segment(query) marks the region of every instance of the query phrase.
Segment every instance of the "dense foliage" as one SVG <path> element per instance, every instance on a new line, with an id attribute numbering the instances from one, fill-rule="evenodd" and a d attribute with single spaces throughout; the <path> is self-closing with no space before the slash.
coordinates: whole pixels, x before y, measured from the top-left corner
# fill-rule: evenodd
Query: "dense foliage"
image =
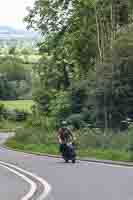
<path id="1" fill-rule="evenodd" d="M 32 77 L 33 97 L 37 104 L 32 109 L 32 114 L 23 128 L 17 130 L 15 140 L 11 141 L 11 146 L 16 148 L 37 151 L 57 153 L 56 143 L 57 143 L 55 132 L 62 120 L 66 120 L 74 127 L 73 131 L 76 137 L 76 142 L 81 155 L 87 155 L 96 156 L 99 154 L 101 158 L 119 160 L 133 160 L 133 155 L 126 152 L 133 149 L 133 143 L 132 139 L 133 127 L 129 125 L 133 119 L 133 72 L 132 68 L 133 62 L 133 39 L 132 28 L 133 16 L 132 11 L 133 5 L 132 1 L 114 0 L 54 0 L 36 0 L 33 8 L 29 9 L 29 13 L 25 20 L 28 24 L 28 28 L 33 28 L 40 31 L 42 35 L 42 40 L 38 45 L 40 58 L 36 65 L 34 65 Z M 24 67 L 20 65 L 17 71 L 4 79 L 5 88 L 10 87 L 9 81 L 9 77 L 16 77 L 17 83 L 21 79 L 27 80 L 27 71 L 20 71 Z M 11 49 L 7 58 L 12 58 L 15 49 Z M 22 53 L 26 56 L 30 53 L 23 49 Z M 16 63 L 20 61 L 14 56 Z M 8 60 L 5 65 L 8 66 Z M 1 92 L 3 87 L 0 87 Z"/>
<path id="2" fill-rule="evenodd" d="M 33 66 L 32 63 L 30 64 L 31 61 L 28 61 L 28 59 L 32 54 L 36 56 L 37 58 L 37 55 L 29 48 L 23 48 L 9 47 L 7 48 L 1 49 L 0 62 L 0 100 L 7 100 L 26 99 L 31 99 L 32 97 L 31 92 L 32 94 L 32 88 L 33 70 L 32 71 Z"/>
<path id="3" fill-rule="evenodd" d="M 50 117 L 54 117 L 57 122 L 63 119 L 67 119 L 73 123 L 78 124 L 75 126 L 79 127 L 79 122 L 75 121 L 82 121 L 82 125 L 94 121 L 94 117 L 90 113 L 94 107 L 93 102 L 94 102 L 95 78 L 95 67 L 97 47 L 96 36 L 96 25 L 94 11 L 94 6 L 88 0 L 88 3 L 80 1 L 57 1 L 53 4 L 52 1 L 36 1 L 34 8 L 30 10 L 29 14 L 25 20 L 28 21 L 29 25 L 40 30 L 44 36 L 44 42 L 39 44 L 40 51 L 43 56 L 39 64 L 36 68 L 36 72 L 40 78 L 40 82 L 36 88 L 34 94 L 34 98 L 38 103 L 41 113 L 44 113 Z M 41 17 L 36 18 L 37 16 Z"/>
<path id="4" fill-rule="evenodd" d="M 58 1 L 44 0 L 36 0 L 33 8 L 29 10 L 29 14 L 25 19 L 28 23 L 29 26 L 38 30 L 44 35 L 44 41 L 39 44 L 40 51 L 43 56 L 39 64 L 36 69 L 40 82 L 34 93 L 35 100 L 38 102 L 38 106 L 41 114 L 44 114 L 50 117 L 54 117 L 57 122 L 63 119 L 66 119 L 72 123 L 76 128 L 80 128 L 80 126 L 95 126 L 103 128 L 110 128 L 114 130 L 119 130 L 121 127 L 122 121 L 129 117 L 132 117 L 132 68 L 132 50 L 133 46 L 132 41 L 132 36 L 130 28 L 132 21 L 132 15 L 130 11 L 132 7 L 131 3 L 116 1 L 101 1 L 83 0 L 79 1 L 71 0 Z"/>

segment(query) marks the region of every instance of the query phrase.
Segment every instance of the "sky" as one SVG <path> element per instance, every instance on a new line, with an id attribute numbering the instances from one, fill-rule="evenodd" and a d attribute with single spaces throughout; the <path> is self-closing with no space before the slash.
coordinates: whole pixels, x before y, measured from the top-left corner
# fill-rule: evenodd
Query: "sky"
<path id="1" fill-rule="evenodd" d="M 15 28 L 25 28 L 26 26 L 27 25 L 23 23 L 23 19 L 26 14 L 27 14 L 26 7 L 28 6 L 32 6 L 35 0 L 0 0 L 1 1 L 0 4 L 0 25 L 4 25 L 11 26 Z"/>

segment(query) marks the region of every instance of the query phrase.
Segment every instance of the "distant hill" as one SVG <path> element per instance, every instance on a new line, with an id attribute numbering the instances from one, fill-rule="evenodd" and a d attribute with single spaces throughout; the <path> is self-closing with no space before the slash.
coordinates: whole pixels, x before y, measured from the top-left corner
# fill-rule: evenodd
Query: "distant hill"
<path id="1" fill-rule="evenodd" d="M 20 39 L 25 40 L 31 39 L 32 40 L 37 40 L 39 38 L 39 34 L 35 32 L 31 31 L 21 30 L 23 29 L 18 29 L 8 26 L 0 26 L 0 40 L 22 40 Z"/>

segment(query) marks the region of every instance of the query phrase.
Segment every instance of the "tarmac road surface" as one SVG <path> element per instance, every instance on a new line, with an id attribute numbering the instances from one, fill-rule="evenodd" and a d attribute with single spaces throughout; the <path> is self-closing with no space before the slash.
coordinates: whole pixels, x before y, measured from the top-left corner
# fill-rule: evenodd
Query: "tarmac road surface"
<path id="1" fill-rule="evenodd" d="M 0 148 L 0 161 L 12 164 L 20 168 L 37 175 L 47 182 L 52 189 L 49 196 L 46 200 L 109 200 L 133 200 L 133 168 L 131 167 L 116 166 L 94 163 L 85 162 L 79 161 L 75 164 L 67 164 L 61 159 L 45 157 L 46 156 L 39 156 L 18 152 L 13 151 L 2 148 Z M 19 200 L 23 199 L 18 197 L 24 195 L 28 192 L 31 187 L 31 185 L 23 180 L 19 177 L 6 169 L 0 166 L 0 200 Z M 0 133 L 0 140 L 3 144 L 7 137 L 7 134 Z M 43 189 L 41 185 L 38 196 L 34 196 L 33 200 L 41 200 L 37 198 L 41 193 Z M 29 177 L 36 185 L 38 187 L 37 181 Z M 9 190 L 10 197 L 8 197 L 7 193 Z"/>

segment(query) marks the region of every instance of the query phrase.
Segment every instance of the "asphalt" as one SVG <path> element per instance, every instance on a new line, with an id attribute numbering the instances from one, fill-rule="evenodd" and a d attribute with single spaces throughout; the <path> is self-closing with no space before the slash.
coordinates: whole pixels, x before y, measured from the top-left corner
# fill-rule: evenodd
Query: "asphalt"
<path id="1" fill-rule="evenodd" d="M 9 149 L 0 148 L 0 160 L 14 164 L 24 169 L 36 174 L 41 177 L 48 181 L 48 182 L 52 187 L 52 192 L 49 198 L 51 200 L 112 200 L 133 200 L 133 168 L 131 167 L 122 166 L 105 164 L 94 162 L 83 161 L 79 161 L 75 164 L 70 164 L 72 163 L 67 164 L 60 158 L 56 158 L 41 156 L 8 150 Z M 0 186 L 5 180 L 5 185 L 10 185 L 11 180 L 16 181 L 10 176 L 9 180 L 4 177 L 4 172 L 0 169 Z M 0 140 L 4 142 L 6 135 L 1 133 Z M 24 190 L 25 186 L 22 186 L 20 182 L 20 188 Z M 15 200 L 17 199 L 10 198 L 7 200 Z M 18 189 L 16 189 L 16 193 L 18 193 Z M 6 200 L 6 198 L 2 198 L 2 200 Z"/>
<path id="2" fill-rule="evenodd" d="M 3 200 L 10 200 L 8 199 L 16 200 L 21 199 L 27 192 L 28 194 L 28 190 L 29 186 L 28 183 L 27 183 L 22 180 L 16 175 L 12 173 L 3 167 L 0 166 L 0 199 Z"/>

